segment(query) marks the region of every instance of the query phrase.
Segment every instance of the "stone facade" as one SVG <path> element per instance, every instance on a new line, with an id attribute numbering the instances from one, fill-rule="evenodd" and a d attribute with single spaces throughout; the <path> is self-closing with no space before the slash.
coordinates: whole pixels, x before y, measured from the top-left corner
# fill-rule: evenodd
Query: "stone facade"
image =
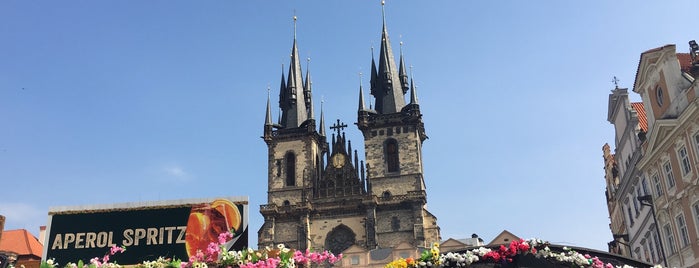
<path id="1" fill-rule="evenodd" d="M 632 111 L 639 114 L 637 121 L 621 120 L 611 121 L 617 130 L 615 155 L 605 155 L 605 169 L 614 172 L 607 172 L 608 184 L 607 189 L 612 220 L 612 230 L 615 240 L 610 243 L 610 250 L 617 253 L 620 247 L 633 258 L 670 267 L 696 267 L 699 263 L 699 179 L 699 100 L 698 96 L 699 86 L 695 79 L 699 73 L 699 48 L 693 40 L 690 44 L 690 53 L 677 53 L 675 45 L 668 45 L 650 50 L 641 54 L 633 91 L 641 96 L 642 104 L 620 105 L 620 111 Z M 646 123 L 648 130 L 624 131 Z"/>
<path id="2" fill-rule="evenodd" d="M 338 120 L 330 129 L 331 136 L 326 134 L 322 108 L 318 127 L 313 113 L 310 74 L 302 78 L 295 39 L 288 76 L 282 75 L 279 99 L 281 113 L 278 124 L 272 123 L 271 100 L 268 99 L 263 138 L 268 148 L 268 202 L 260 207 L 264 222 L 258 233 L 258 248 L 281 243 L 296 249 L 329 250 L 336 254 L 347 250 L 380 253 L 385 249 L 405 248 L 404 252 L 412 252 L 440 241 L 440 232 L 436 217 L 427 210 L 422 155 L 422 144 L 427 139 L 415 89 L 409 82 L 401 55 L 399 68 L 395 61 L 384 25 L 379 68 L 372 58 L 371 94 L 375 97 L 377 110 L 365 109 L 361 86 L 357 125 L 363 136 L 364 162 L 345 137 L 346 125 Z M 406 104 L 404 95 L 410 90 L 410 102 Z M 293 119 L 307 118 L 302 122 Z"/>

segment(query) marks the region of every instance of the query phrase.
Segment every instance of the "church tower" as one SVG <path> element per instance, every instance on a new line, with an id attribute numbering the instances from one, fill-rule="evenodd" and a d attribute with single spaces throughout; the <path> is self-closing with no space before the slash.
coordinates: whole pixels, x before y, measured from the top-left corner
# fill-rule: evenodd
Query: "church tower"
<path id="1" fill-rule="evenodd" d="M 263 137 L 268 149 L 268 201 L 260 207 L 264 222 L 258 233 L 258 248 L 282 243 L 294 249 L 331 250 L 335 255 L 352 247 L 354 251 L 394 248 L 400 244 L 426 248 L 431 243 L 440 241 L 439 228 L 433 215 L 426 210 L 426 192 L 423 174 L 421 147 L 426 136 L 418 102 L 416 89 L 408 75 L 401 51 L 399 63 L 396 64 L 388 37 L 384 14 L 381 46 L 378 68 L 372 54 L 371 83 L 371 95 L 375 98 L 374 109 L 366 108 L 361 81 L 359 87 L 359 106 L 357 126 L 364 136 L 365 161 L 360 160 L 357 150 L 352 150 L 352 142 L 346 139 L 345 130 L 348 126 L 338 119 L 331 127 L 327 138 L 322 103 L 318 130 L 314 116 L 310 75 L 307 68 L 304 82 L 298 55 L 295 24 L 291 60 L 287 76 L 282 73 L 279 97 L 279 123 L 272 123 L 271 101 L 268 95 Z M 409 91 L 411 97 L 406 105 L 405 96 Z"/>
<path id="2" fill-rule="evenodd" d="M 272 124 L 271 103 L 269 97 L 267 103 L 263 138 L 268 148 L 268 197 L 267 204 L 262 206 L 260 210 L 264 218 L 264 223 L 258 233 L 259 244 L 263 245 L 283 243 L 294 248 L 300 249 L 309 248 L 308 208 L 302 206 L 312 195 L 313 182 L 320 177 L 322 162 L 322 157 L 328 149 L 322 116 L 320 123 L 320 131 L 316 130 L 311 90 L 310 72 L 307 70 L 305 83 L 303 79 L 296 38 L 296 17 L 294 17 L 294 37 L 288 74 L 285 78 L 283 67 L 282 72 L 279 99 L 280 116 L 277 124 Z M 283 208 L 281 213 L 278 208 Z"/>
<path id="3" fill-rule="evenodd" d="M 387 222 L 391 224 L 379 224 L 375 230 L 379 247 L 394 247 L 397 241 L 406 241 L 415 246 L 426 246 L 428 242 L 439 241 L 439 230 L 434 216 L 426 210 L 426 192 L 423 174 L 422 145 L 427 138 L 414 84 L 408 80 L 401 46 L 400 62 L 396 64 L 387 29 L 385 18 L 385 10 L 383 10 L 383 24 L 378 67 L 372 55 L 371 68 L 370 93 L 375 98 L 374 111 L 365 107 L 363 92 L 360 88 L 360 94 L 357 125 L 363 134 L 370 195 L 377 196 L 376 218 L 381 222 Z M 404 95 L 410 91 L 410 102 L 406 104 Z"/>

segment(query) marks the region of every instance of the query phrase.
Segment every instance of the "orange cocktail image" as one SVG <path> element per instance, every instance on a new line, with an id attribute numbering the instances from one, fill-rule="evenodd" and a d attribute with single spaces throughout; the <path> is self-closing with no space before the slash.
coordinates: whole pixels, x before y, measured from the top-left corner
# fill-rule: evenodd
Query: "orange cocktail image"
<path id="1" fill-rule="evenodd" d="M 193 207 L 190 213 L 187 225 L 185 240 L 187 252 L 190 256 L 196 255 L 197 250 L 205 251 L 210 242 L 218 243 L 218 234 L 229 231 L 234 233 L 240 230 L 242 222 L 241 214 L 237 206 L 230 201 L 225 199 L 216 199 L 210 204 L 204 204 Z"/>

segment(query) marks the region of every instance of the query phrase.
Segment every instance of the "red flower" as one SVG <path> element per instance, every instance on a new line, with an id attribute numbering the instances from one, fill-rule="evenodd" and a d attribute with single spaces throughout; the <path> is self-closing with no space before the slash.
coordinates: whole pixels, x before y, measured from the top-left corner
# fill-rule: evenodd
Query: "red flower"
<path id="1" fill-rule="evenodd" d="M 530 247 L 524 240 L 520 240 L 517 246 L 519 251 L 524 252 L 528 252 L 530 248 Z"/>
<path id="2" fill-rule="evenodd" d="M 491 251 L 483 255 L 484 260 L 486 260 L 490 259 L 494 261 L 495 262 L 499 262 L 501 258 L 500 254 L 498 252 L 494 251 Z"/>

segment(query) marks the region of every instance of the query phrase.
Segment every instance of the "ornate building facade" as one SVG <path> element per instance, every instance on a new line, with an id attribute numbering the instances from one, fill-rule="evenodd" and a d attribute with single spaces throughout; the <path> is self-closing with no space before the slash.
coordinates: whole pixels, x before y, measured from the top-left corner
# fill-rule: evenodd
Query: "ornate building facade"
<path id="1" fill-rule="evenodd" d="M 440 241 L 440 234 L 436 219 L 426 208 L 426 191 L 423 174 L 422 145 L 427 138 L 415 89 L 407 74 L 402 53 L 397 63 L 392 50 L 384 16 L 378 64 L 372 56 L 370 90 L 375 100 L 374 109 L 366 107 L 361 84 L 359 88 L 358 118 L 356 123 L 364 138 L 365 161 L 361 159 L 344 132 L 347 125 L 338 120 L 326 131 L 322 105 L 318 122 L 314 113 L 310 73 L 306 69 L 305 80 L 301 69 L 295 33 L 291 53 L 291 60 L 287 75 L 282 72 L 279 96 L 280 115 L 277 123 L 272 122 L 271 101 L 268 97 L 263 138 L 268 148 L 268 200 L 259 210 L 265 220 L 258 233 L 258 248 L 281 243 L 297 249 L 326 249 L 337 254 L 352 247 L 354 251 L 384 249 L 406 246 L 416 248 Z M 409 103 L 405 100 L 409 92 Z"/>
<path id="2" fill-rule="evenodd" d="M 615 126 L 616 134 L 614 155 L 608 146 L 603 146 L 607 185 L 607 198 L 611 221 L 610 225 L 614 239 L 610 244 L 610 251 L 623 254 L 638 259 L 670 267 L 693 267 L 699 264 L 699 83 L 695 80 L 699 74 L 699 47 L 696 42 L 690 41 L 690 53 L 677 53 L 675 45 L 669 45 L 649 50 L 641 54 L 633 89 L 643 100 L 639 103 L 630 103 L 625 89 L 615 89 L 610 95 L 608 120 Z"/>

